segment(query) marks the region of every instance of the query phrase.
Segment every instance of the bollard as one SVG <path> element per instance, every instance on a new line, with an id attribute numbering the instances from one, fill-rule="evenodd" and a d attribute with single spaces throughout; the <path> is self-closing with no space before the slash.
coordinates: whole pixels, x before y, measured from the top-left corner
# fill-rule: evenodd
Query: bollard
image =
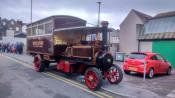
<path id="1" fill-rule="evenodd" d="M 143 78 L 144 82 L 146 79 L 146 69 L 147 63 L 148 62 L 144 61 L 144 73 Z"/>

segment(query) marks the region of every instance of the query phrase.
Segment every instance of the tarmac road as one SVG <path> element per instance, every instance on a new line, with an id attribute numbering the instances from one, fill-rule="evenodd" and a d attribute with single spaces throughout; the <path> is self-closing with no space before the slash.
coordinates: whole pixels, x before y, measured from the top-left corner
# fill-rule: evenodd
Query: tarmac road
<path id="1" fill-rule="evenodd" d="M 84 87 L 83 87 L 80 85 L 71 81 L 69 81 L 60 77 L 54 75 L 48 72 L 42 73 L 35 72 L 33 69 L 29 68 L 24 64 L 17 61 L 12 60 L 8 58 L 6 58 L 0 55 L 0 98 L 124 98 L 116 95 L 115 96 L 111 94 L 102 92 L 100 91 L 95 92 L 91 91 Z"/>

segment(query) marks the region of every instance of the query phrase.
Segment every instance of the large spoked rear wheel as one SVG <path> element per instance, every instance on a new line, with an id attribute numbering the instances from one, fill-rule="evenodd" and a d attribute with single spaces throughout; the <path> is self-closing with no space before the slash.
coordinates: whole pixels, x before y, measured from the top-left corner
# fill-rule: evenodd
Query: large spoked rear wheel
<path id="1" fill-rule="evenodd" d="M 87 86 L 90 90 L 96 90 L 100 88 L 102 84 L 102 77 L 101 73 L 97 68 L 93 67 L 89 68 L 88 68 L 85 73 L 85 82 Z"/>
<path id="2" fill-rule="evenodd" d="M 111 66 L 108 71 L 108 76 L 107 77 L 108 81 L 112 84 L 117 84 L 121 82 L 123 78 L 123 73 L 120 67 L 118 66 L 114 66 L 116 65 L 112 66 Z"/>
<path id="3" fill-rule="evenodd" d="M 39 55 L 36 55 L 34 58 L 34 69 L 38 72 L 43 72 L 45 67 L 44 62 Z"/>

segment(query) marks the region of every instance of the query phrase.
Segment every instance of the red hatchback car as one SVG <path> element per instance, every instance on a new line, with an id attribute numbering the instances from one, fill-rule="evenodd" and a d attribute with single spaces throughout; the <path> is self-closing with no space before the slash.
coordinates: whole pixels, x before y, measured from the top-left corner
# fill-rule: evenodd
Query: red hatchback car
<path id="1" fill-rule="evenodd" d="M 154 77 L 155 74 L 166 74 L 170 75 L 171 74 L 171 70 L 172 68 L 170 63 L 163 58 L 163 57 L 156 53 L 148 52 L 134 52 L 132 53 L 131 53 L 125 61 L 123 67 L 125 73 L 128 74 L 131 72 L 135 72 L 142 73 L 143 75 L 144 71 L 144 63 L 146 66 L 146 73 L 150 78 Z"/>

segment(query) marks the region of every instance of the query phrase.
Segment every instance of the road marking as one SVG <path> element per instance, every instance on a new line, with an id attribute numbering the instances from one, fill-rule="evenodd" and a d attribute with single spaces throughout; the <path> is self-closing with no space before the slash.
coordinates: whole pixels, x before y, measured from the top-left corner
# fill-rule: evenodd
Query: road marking
<path id="1" fill-rule="evenodd" d="M 83 90 L 96 96 L 100 98 L 106 98 L 103 96 L 98 94 L 87 89 L 73 83 L 65 80 L 61 78 L 54 76 L 48 73 L 42 73 L 45 74 L 55 79 L 60 80 L 69 84 Z"/>
<path id="2" fill-rule="evenodd" d="M 82 87 L 86 89 L 88 89 L 88 87 L 82 84 L 78 83 L 73 80 L 68 79 L 54 74 L 49 72 L 46 72 L 46 73 L 51 75 L 62 79 L 70 82 Z M 100 94 L 109 98 L 113 98 L 113 97 L 109 95 L 99 91 L 94 91 L 99 94 Z"/>
<path id="3" fill-rule="evenodd" d="M 109 95 L 99 91 L 96 91 L 94 92 L 90 90 L 84 85 L 78 83 L 72 80 L 68 79 L 65 78 L 54 74 L 49 72 L 44 73 L 43 71 L 43 74 L 47 75 L 58 80 L 60 80 L 69 84 L 83 90 L 96 96 L 100 98 L 113 98 L 113 97 Z M 3 55 L 2 56 L 7 58 L 20 64 L 24 66 L 29 68 L 34 69 L 31 65 L 16 59 L 14 59 L 14 58 Z"/>
<path id="4" fill-rule="evenodd" d="M 33 67 L 28 64 L 18 60 L 4 55 L 1 55 L 4 57 L 14 61 L 21 64 L 26 67 L 33 69 L 35 69 Z"/>

